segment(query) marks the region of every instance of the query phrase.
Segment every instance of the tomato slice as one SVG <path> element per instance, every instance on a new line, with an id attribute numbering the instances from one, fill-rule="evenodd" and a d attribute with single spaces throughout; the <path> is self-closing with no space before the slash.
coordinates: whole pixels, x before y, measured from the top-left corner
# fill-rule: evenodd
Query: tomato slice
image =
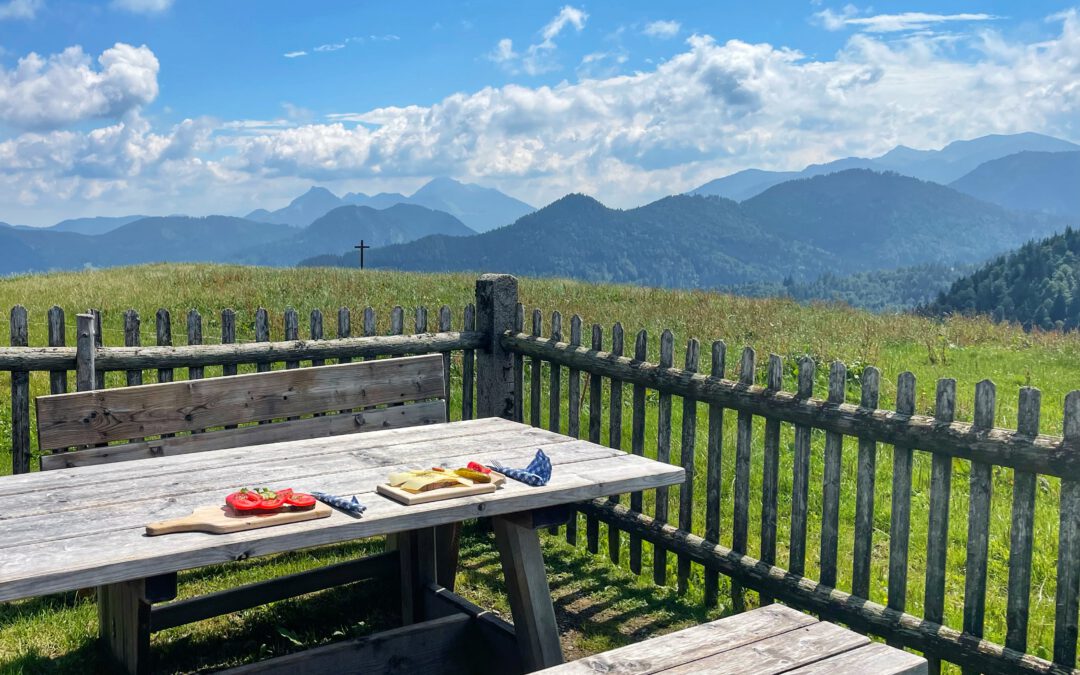
<path id="1" fill-rule="evenodd" d="M 292 493 L 290 490 L 290 494 L 286 497 L 286 501 L 291 505 L 298 508 L 306 508 L 314 506 L 316 500 L 312 495 L 303 493 Z"/>
<path id="2" fill-rule="evenodd" d="M 242 492 L 236 492 L 231 494 L 226 497 L 226 503 L 237 511 L 249 511 L 259 509 L 263 502 L 262 498 L 257 494 L 253 492 L 244 491 Z"/>
<path id="3" fill-rule="evenodd" d="M 489 474 L 491 473 L 491 469 L 479 463 L 474 461 L 470 461 L 467 465 L 468 469 L 480 472 L 480 473 Z"/>
<path id="4" fill-rule="evenodd" d="M 277 490 L 276 493 L 279 496 L 287 499 L 287 497 L 293 493 L 292 488 L 284 488 L 286 489 Z"/>
<path id="5" fill-rule="evenodd" d="M 281 508 L 287 500 L 278 493 L 278 496 L 272 499 L 263 498 L 258 506 L 259 510 L 270 511 Z"/>

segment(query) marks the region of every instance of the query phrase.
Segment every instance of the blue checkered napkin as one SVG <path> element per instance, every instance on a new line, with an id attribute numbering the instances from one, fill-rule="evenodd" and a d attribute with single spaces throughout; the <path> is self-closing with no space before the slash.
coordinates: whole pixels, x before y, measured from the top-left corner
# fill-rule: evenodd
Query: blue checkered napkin
<path id="1" fill-rule="evenodd" d="M 309 493 L 318 500 L 345 512 L 359 517 L 366 510 L 366 506 L 360 503 L 355 495 L 348 499 L 344 497 L 329 494 L 321 492 L 314 491 Z"/>
<path id="2" fill-rule="evenodd" d="M 490 468 L 520 482 L 533 486 L 543 486 L 549 482 L 552 471 L 552 466 L 550 460 L 542 450 L 538 449 L 534 458 L 525 469 L 518 469 L 506 467 L 498 462 L 493 463 Z"/>

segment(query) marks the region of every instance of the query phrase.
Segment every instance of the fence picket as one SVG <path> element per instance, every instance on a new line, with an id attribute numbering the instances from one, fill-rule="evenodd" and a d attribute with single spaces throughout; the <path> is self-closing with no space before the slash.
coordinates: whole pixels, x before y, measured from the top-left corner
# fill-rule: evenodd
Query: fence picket
<path id="1" fill-rule="evenodd" d="M 908 569 L 908 553 L 909 549 L 913 454 L 911 449 L 903 446 L 894 446 L 891 506 L 889 563 L 887 606 L 900 612 L 906 610 L 906 596 Z M 895 411 L 902 415 L 912 415 L 915 411 L 915 376 L 908 371 L 898 375 Z"/>
<path id="2" fill-rule="evenodd" d="M 187 319 L 187 343 L 190 345 L 201 345 L 203 342 L 202 327 L 202 321 L 200 313 L 196 309 L 192 309 L 188 312 Z M 188 379 L 202 379 L 204 376 L 204 368 L 197 366 L 189 367 Z"/>
<path id="3" fill-rule="evenodd" d="M 513 356 L 514 400 L 514 420 L 518 422 L 524 422 L 524 356 L 514 351 Z M 524 305 L 520 302 L 515 305 L 514 328 L 514 333 L 522 333 L 524 329 Z M 447 400 L 449 405 L 449 396 Z"/>
<path id="4" fill-rule="evenodd" d="M 775 564 L 776 556 L 777 507 L 778 497 L 780 428 L 780 420 L 766 417 L 764 433 L 764 451 L 762 481 L 762 500 L 760 538 L 760 559 L 770 565 Z M 783 365 L 781 357 L 775 354 L 770 354 L 767 364 L 766 379 L 766 387 L 769 391 L 776 392 L 782 390 L 782 373 Z M 773 598 L 763 594 L 759 596 L 761 606 L 773 603 Z"/>
<path id="5" fill-rule="evenodd" d="M 444 391 L 445 413 L 445 419 L 450 422 L 451 402 L 451 352 L 443 352 Z M 452 318 L 450 306 L 444 304 L 440 307 L 438 317 L 438 326 L 440 332 L 447 332 L 451 330 L 452 326 Z"/>
<path id="6" fill-rule="evenodd" d="M 753 415 L 744 411 L 738 411 L 737 423 L 732 548 L 736 552 L 743 554 L 747 553 L 749 514 L 751 450 Z M 756 367 L 756 353 L 751 347 L 745 347 L 740 361 L 739 384 L 746 387 L 753 385 Z M 737 613 L 745 610 L 745 601 L 742 586 L 733 580 L 731 586 L 733 607 Z"/>
<path id="7" fill-rule="evenodd" d="M 255 340 L 258 342 L 269 342 L 271 338 L 268 311 L 264 308 L 259 307 L 256 312 L 254 329 L 255 331 Z M 266 372 L 272 369 L 272 364 L 268 363 L 257 363 L 256 368 L 257 372 Z"/>
<path id="8" fill-rule="evenodd" d="M 336 334 L 338 338 L 346 338 L 351 337 L 351 314 L 348 307 L 343 306 L 339 308 L 337 316 L 337 330 Z M 352 357 L 343 357 L 338 360 L 338 364 L 344 364 L 352 362 Z"/>
<path id="9" fill-rule="evenodd" d="M 140 346 L 141 342 L 140 329 L 140 318 L 138 312 L 132 308 L 124 312 L 124 326 L 125 346 L 132 347 Z M 142 370 L 135 369 L 126 371 L 126 382 L 127 386 L 134 386 L 142 384 Z"/>
<path id="10" fill-rule="evenodd" d="M 568 371 L 567 393 L 568 405 L 567 413 L 568 417 L 567 434 L 574 438 L 580 438 L 581 398 L 580 387 L 581 383 L 580 371 L 571 367 Z M 572 511 L 569 519 L 566 524 L 565 537 L 568 544 L 577 545 L 578 512 Z M 570 347 L 577 347 L 581 345 L 581 329 L 582 323 L 579 315 L 575 314 L 571 318 Z"/>
<path id="11" fill-rule="evenodd" d="M 94 343 L 96 348 L 103 348 L 103 336 L 101 312 L 96 309 L 91 309 L 90 312 L 93 317 L 94 325 Z M 105 371 L 98 369 L 95 372 L 95 380 L 97 388 L 104 388 L 107 386 L 106 382 Z"/>
<path id="12" fill-rule="evenodd" d="M 1059 539 L 1054 634 L 1054 662 L 1069 668 L 1075 667 L 1078 623 L 1078 594 L 1080 590 L 1080 481 L 1063 479 L 1060 488 L 1059 525 Z M 1072 391 L 1065 398 L 1063 437 L 1069 443 L 1080 443 L 1080 391 Z"/>
<path id="13" fill-rule="evenodd" d="M 428 329 L 428 311 L 426 307 L 422 306 L 418 306 L 415 310 L 414 323 L 414 333 L 419 334 L 426 333 Z"/>
<path id="14" fill-rule="evenodd" d="M 598 374 L 591 373 L 588 380 L 589 398 L 588 438 L 590 442 L 599 444 L 601 440 L 602 410 L 602 380 Z M 599 520 L 593 515 L 586 515 L 586 538 L 587 550 L 591 553 L 598 553 L 599 547 Z M 599 324 L 593 324 L 591 335 L 591 349 L 596 352 L 603 350 L 602 335 L 602 330 Z"/>
<path id="15" fill-rule="evenodd" d="M 644 453 L 646 419 L 646 389 L 644 385 L 634 384 L 632 388 L 631 453 L 642 457 Z M 630 570 L 637 575 L 641 575 L 642 545 L 642 538 L 638 535 L 631 533 L 628 540 Z M 636 334 L 635 342 L 634 361 L 643 362 L 647 360 L 647 334 L 646 330 L 641 330 Z M 630 494 L 630 509 L 639 513 L 643 511 L 643 494 L 640 490 Z"/>
<path id="16" fill-rule="evenodd" d="M 970 474 L 968 530 L 965 571 L 965 588 L 963 614 L 963 631 L 982 638 L 984 624 L 988 546 L 989 540 L 990 507 L 992 495 L 992 466 L 982 462 L 971 462 Z M 976 387 L 973 427 L 981 431 L 989 431 L 994 425 L 996 390 L 992 380 L 982 380 Z"/>
<path id="17" fill-rule="evenodd" d="M 709 404 L 708 421 L 706 486 L 705 538 L 716 543 L 720 541 L 723 426 L 723 407 Z M 708 609 L 717 606 L 719 591 L 719 572 L 707 568 L 704 572 L 704 604 Z M 721 340 L 715 340 L 711 347 L 711 376 L 715 378 L 723 378 L 725 370 L 726 344 Z"/>
<path id="18" fill-rule="evenodd" d="M 659 393 L 658 409 L 657 440 L 657 461 L 670 464 L 672 412 L 672 394 L 662 391 Z M 667 577 L 667 551 L 662 545 L 654 543 L 653 550 L 653 582 L 658 585 L 665 585 Z M 674 344 L 672 331 L 665 329 L 661 335 L 659 368 L 673 368 Z M 663 523 L 668 522 L 669 506 L 669 487 L 656 488 L 655 494 L 654 515 L 656 521 Z"/>
<path id="19" fill-rule="evenodd" d="M 322 340 L 324 337 L 324 326 L 323 315 L 320 309 L 316 308 L 311 311 L 309 317 L 309 335 L 311 340 Z M 326 364 L 325 359 L 312 359 L 311 366 L 321 366 Z"/>
<path id="20" fill-rule="evenodd" d="M 50 347 L 64 347 L 66 343 L 66 326 L 64 309 L 55 305 L 48 310 L 48 343 Z M 49 375 L 50 383 L 50 394 L 56 394 L 67 393 L 67 370 L 52 370 Z"/>
<path id="21" fill-rule="evenodd" d="M 236 313 L 232 308 L 227 308 L 221 311 L 221 344 L 232 344 L 236 343 Z M 223 376 L 237 375 L 239 367 L 235 364 L 225 364 L 223 367 Z"/>
<path id="22" fill-rule="evenodd" d="M 462 419 L 468 420 L 473 419 L 474 413 L 473 401 L 474 397 L 474 375 L 475 353 L 472 349 L 463 351 L 462 360 L 462 388 Z M 475 331 L 475 305 L 471 303 L 464 308 L 464 331 Z M 537 403 L 539 406 L 539 396 Z"/>
<path id="23" fill-rule="evenodd" d="M 843 436 L 834 432 L 826 432 L 824 455 L 822 513 L 820 552 L 820 582 L 826 586 L 835 587 L 837 572 L 837 559 Z M 847 372 L 846 364 L 835 360 L 830 367 L 827 402 L 834 404 L 844 403 Z"/>
<path id="24" fill-rule="evenodd" d="M 789 569 L 793 574 L 804 575 L 805 569 L 810 467 L 811 459 L 811 428 L 805 425 L 794 425 L 794 444 L 793 473 L 789 546 Z M 797 397 L 801 399 L 811 398 L 813 393 L 816 364 L 811 357 L 803 357 L 798 363 Z"/>
<path id="25" fill-rule="evenodd" d="M 944 617 L 945 573 L 948 536 L 949 507 L 952 475 L 952 457 L 941 453 L 933 453 L 932 461 L 925 580 L 924 615 L 928 620 L 941 623 Z M 937 385 L 935 418 L 939 424 L 948 424 L 953 421 L 955 413 L 955 396 L 956 382 L 952 379 L 940 379 Z M 940 659 L 928 656 L 929 673 L 940 673 Z"/>
<path id="26" fill-rule="evenodd" d="M 561 367 L 554 363 L 550 363 L 549 412 L 548 417 L 549 429 L 557 433 L 561 431 L 560 409 L 561 403 Z M 559 311 L 553 311 L 551 322 L 551 339 L 560 343 L 562 339 L 562 317 Z M 549 528 L 549 532 L 553 534 L 557 533 L 559 529 L 556 525 Z M 576 513 L 571 518 L 576 519 Z"/>
<path id="27" fill-rule="evenodd" d="M 1008 596 L 1006 615 L 1007 631 L 1005 642 L 1006 647 L 1022 652 L 1026 651 L 1028 630 L 1036 487 L 1036 475 L 1030 472 L 1014 471 L 1009 559 Z M 1019 394 L 1017 431 L 1029 436 L 1037 436 L 1040 423 L 1041 393 L 1037 388 L 1022 387 Z"/>
<path id="28" fill-rule="evenodd" d="M 158 346 L 172 346 L 171 320 L 170 312 L 167 309 L 161 308 L 156 312 L 156 341 Z M 172 368 L 166 368 L 157 370 L 157 381 L 162 383 L 167 382 L 172 382 L 174 378 L 174 372 Z"/>
<path id="29" fill-rule="evenodd" d="M 855 527 L 853 554 L 852 594 L 869 600 L 871 559 L 873 550 L 873 537 L 874 501 L 877 445 L 875 441 L 861 436 L 858 440 Z M 867 410 L 874 410 L 878 406 L 880 382 L 880 373 L 877 368 L 868 365 L 862 373 L 860 407 Z"/>
<path id="30" fill-rule="evenodd" d="M 29 371 L 19 370 L 10 372 L 11 408 L 11 448 L 14 473 L 26 473 L 30 471 L 30 386 Z M 14 347 L 28 347 L 28 324 L 26 307 L 17 304 L 10 312 L 10 344 Z"/>
<path id="31" fill-rule="evenodd" d="M 682 430 L 680 452 L 681 465 L 685 472 L 685 481 L 679 488 L 679 512 L 678 527 L 687 532 L 693 532 L 693 502 L 697 415 L 697 400 L 683 396 L 682 419 Z M 685 595 L 688 591 L 691 560 L 687 555 L 679 555 L 677 561 L 677 587 L 679 595 Z M 687 345 L 685 359 L 685 369 L 689 372 L 695 373 L 699 370 L 700 348 L 698 340 L 692 338 Z"/>
<path id="32" fill-rule="evenodd" d="M 534 427 L 542 427 L 541 409 L 542 361 L 538 356 L 530 358 L 530 424 Z M 534 309 L 532 315 L 532 335 L 538 337 L 542 335 L 542 313 L 540 309 Z"/>
<path id="33" fill-rule="evenodd" d="M 623 385 L 620 380 L 611 377 L 610 381 L 609 408 L 609 447 L 622 450 L 622 421 Z M 620 562 L 621 538 L 619 528 L 613 524 L 608 524 L 608 548 L 610 561 L 617 566 Z M 611 354 L 616 357 L 622 357 L 624 346 L 624 332 L 621 323 L 616 322 L 612 328 L 612 343 Z M 616 504 L 620 503 L 620 496 L 616 494 L 608 498 L 611 503 Z"/>
<path id="34" fill-rule="evenodd" d="M 374 309 L 368 305 L 364 310 L 363 315 L 363 334 L 365 337 L 377 335 L 377 318 Z M 364 360 L 370 360 L 376 358 L 374 355 L 369 357 L 365 357 Z"/>
<path id="35" fill-rule="evenodd" d="M 390 318 L 390 334 L 395 335 L 403 335 L 403 308 L 400 306 L 396 306 L 392 308 Z"/>

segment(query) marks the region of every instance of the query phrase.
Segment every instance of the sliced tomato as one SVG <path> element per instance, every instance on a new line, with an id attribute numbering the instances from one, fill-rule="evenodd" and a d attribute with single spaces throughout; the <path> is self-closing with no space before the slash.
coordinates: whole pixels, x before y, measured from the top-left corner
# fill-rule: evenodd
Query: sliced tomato
<path id="1" fill-rule="evenodd" d="M 312 495 L 304 493 L 292 493 L 290 490 L 290 494 L 286 498 L 287 503 L 298 508 L 306 508 L 314 506 L 316 500 Z"/>
<path id="2" fill-rule="evenodd" d="M 234 509 L 238 511 L 249 511 L 259 509 L 263 502 L 262 498 L 257 494 L 249 491 L 242 491 L 230 494 L 226 498 L 226 503 Z"/>
<path id="3" fill-rule="evenodd" d="M 258 507 L 259 510 L 269 511 L 277 509 L 281 507 L 286 503 L 286 499 L 278 492 L 276 497 L 271 499 L 263 498 Z"/>
<path id="4" fill-rule="evenodd" d="M 293 493 L 292 488 L 284 488 L 286 489 L 277 490 L 276 493 L 279 496 L 287 499 L 287 497 Z"/>
<path id="5" fill-rule="evenodd" d="M 491 469 L 479 463 L 474 461 L 470 461 L 467 465 L 468 469 L 480 472 L 480 473 L 489 474 L 491 473 Z"/>

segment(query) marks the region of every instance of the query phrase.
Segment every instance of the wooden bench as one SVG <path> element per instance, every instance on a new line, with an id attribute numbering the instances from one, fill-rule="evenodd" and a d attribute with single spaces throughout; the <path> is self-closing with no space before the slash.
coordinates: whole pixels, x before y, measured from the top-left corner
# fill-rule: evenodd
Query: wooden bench
<path id="1" fill-rule="evenodd" d="M 39 448 L 53 452 L 40 458 L 43 471 L 324 437 L 377 430 L 447 422 L 442 355 L 436 354 L 323 366 L 37 397 L 36 402 Z M 140 671 L 148 668 L 149 634 L 156 631 L 380 575 L 397 567 L 396 552 L 347 562 L 154 607 L 151 605 L 176 598 L 176 573 L 146 580 L 145 597 L 137 599 L 137 645 L 117 644 L 111 637 L 118 622 L 132 620 L 114 608 L 132 604 L 113 597 L 124 590 L 109 585 L 98 588 L 101 635 L 115 650 L 135 650 Z M 440 570 L 440 582 L 452 589 L 457 555 L 450 555 Z M 456 554 L 456 528 L 448 526 L 439 533 L 447 549 Z"/>
<path id="2" fill-rule="evenodd" d="M 928 662 L 922 657 L 872 641 L 865 636 L 782 605 L 775 604 L 640 642 L 541 671 L 548 675 L 594 675 L 598 673 L 621 675 L 724 673 L 744 675 L 772 675 L 783 673 L 802 675 L 835 675 L 873 673 L 877 675 L 926 675 Z"/>

